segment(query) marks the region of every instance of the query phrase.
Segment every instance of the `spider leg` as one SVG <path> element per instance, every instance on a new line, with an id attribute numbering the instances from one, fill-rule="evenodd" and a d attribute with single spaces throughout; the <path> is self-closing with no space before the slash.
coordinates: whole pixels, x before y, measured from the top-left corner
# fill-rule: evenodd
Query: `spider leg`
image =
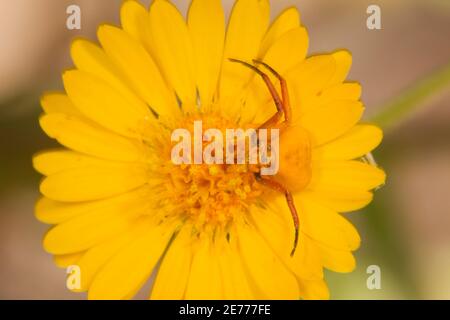
<path id="1" fill-rule="evenodd" d="M 289 190 L 288 190 L 281 184 L 269 178 L 264 178 L 258 175 L 258 181 L 262 184 L 274 190 L 284 194 L 294 222 L 295 232 L 294 245 L 290 255 L 292 257 L 295 253 L 298 244 L 299 234 L 299 219 L 298 215 L 292 195 Z"/>
<path id="2" fill-rule="evenodd" d="M 256 64 L 262 65 L 263 66 L 267 69 L 279 80 L 281 89 L 283 110 L 284 112 L 285 118 L 285 122 L 290 123 L 292 119 L 292 113 L 288 88 L 286 80 L 272 67 L 266 63 L 262 61 L 254 59 L 253 62 Z"/>
<path id="3" fill-rule="evenodd" d="M 277 109 L 277 113 L 260 126 L 259 129 L 272 127 L 278 123 L 281 119 L 286 109 L 283 102 L 274 85 L 267 74 L 261 71 L 260 69 L 253 65 L 244 61 L 236 59 L 232 59 L 228 59 L 232 62 L 239 63 L 251 69 L 261 76 L 263 80 L 268 88 L 273 99 Z"/>

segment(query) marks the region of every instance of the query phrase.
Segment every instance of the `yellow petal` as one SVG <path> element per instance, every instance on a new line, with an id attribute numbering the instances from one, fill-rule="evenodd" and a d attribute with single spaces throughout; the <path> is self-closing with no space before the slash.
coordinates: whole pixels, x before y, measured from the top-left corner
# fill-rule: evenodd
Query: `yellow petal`
<path id="1" fill-rule="evenodd" d="M 79 212 L 78 210 L 71 210 L 75 205 L 75 209 L 79 204 L 69 204 L 52 200 L 45 197 L 41 197 L 37 202 L 35 208 L 35 215 L 38 220 L 44 223 L 51 224 L 57 224 L 68 220 L 73 217 L 78 215 L 84 213 L 84 211 Z"/>
<path id="2" fill-rule="evenodd" d="M 149 45 L 147 39 L 149 35 L 148 24 L 148 12 L 144 6 L 138 1 L 134 0 L 127 0 L 123 2 L 120 12 L 121 23 L 124 30 L 129 34 L 135 39 L 141 42 L 145 46 Z"/>
<path id="3" fill-rule="evenodd" d="M 238 232 L 238 241 L 243 263 L 248 272 L 249 279 L 251 282 L 252 288 L 266 299 L 299 299 L 299 290 L 295 276 L 284 266 L 282 262 L 267 245 L 258 233 L 251 227 L 240 224 L 237 226 Z"/>
<path id="4" fill-rule="evenodd" d="M 320 253 L 319 249 L 317 247 L 317 243 L 308 236 L 303 233 L 301 233 L 299 237 L 299 244 L 294 256 L 290 259 L 289 263 L 293 271 L 296 275 L 299 282 L 300 281 L 305 279 L 314 280 L 321 279 L 324 277 Z"/>
<path id="5" fill-rule="evenodd" d="M 356 190 L 367 191 L 384 184 L 386 176 L 384 172 L 380 169 L 371 165 L 358 161 L 332 161 L 328 162 L 324 162 L 319 165 L 313 166 L 312 180 L 308 188 L 312 190 L 325 190 L 329 191 L 338 190 Z"/>
<path id="6" fill-rule="evenodd" d="M 338 250 L 323 246 L 319 244 L 322 260 L 324 267 L 335 272 L 346 273 L 351 272 L 355 269 L 356 265 L 356 261 L 353 255 L 350 251 Z"/>
<path id="7" fill-rule="evenodd" d="M 332 55 L 336 62 L 336 71 L 331 81 L 331 84 L 336 84 L 343 83 L 347 77 L 349 73 L 352 63 L 352 56 L 350 52 L 345 50 L 341 50 L 332 54 Z"/>
<path id="8" fill-rule="evenodd" d="M 191 242 L 191 236 L 192 230 L 190 227 L 184 226 L 177 235 L 171 244 L 162 260 L 161 265 L 157 273 L 151 293 L 150 299 L 157 300 L 179 300 L 184 299 L 191 268 L 192 255 Z"/>
<path id="9" fill-rule="evenodd" d="M 287 32 L 300 26 L 300 14 L 297 8 L 292 7 L 283 11 L 276 19 L 272 24 L 269 29 L 262 42 L 259 56 L 262 57 L 266 54 L 267 50 L 283 35 Z"/>
<path id="10" fill-rule="evenodd" d="M 79 109 L 78 111 L 66 94 L 62 93 L 52 92 L 54 93 L 45 93 L 41 98 L 41 105 L 44 111 L 48 114 L 56 114 L 60 113 L 70 115 L 81 116 Z"/>
<path id="11" fill-rule="evenodd" d="M 169 90 L 155 63 L 142 45 L 121 29 L 108 25 L 101 25 L 97 32 L 99 40 L 103 47 L 106 53 L 126 77 L 127 82 L 152 109 L 159 115 L 165 119 L 170 119 L 178 115 L 178 117 L 180 112 L 177 105 L 174 93 Z"/>
<path id="12" fill-rule="evenodd" d="M 81 118 L 64 114 L 49 114 L 40 117 L 40 125 L 49 137 L 53 138 L 63 145 L 76 151 L 101 158 L 120 161 L 139 161 L 145 158 L 147 151 L 143 145 L 134 140 L 127 139 L 101 127 L 90 121 L 86 121 Z"/>
<path id="13" fill-rule="evenodd" d="M 64 84 L 68 96 L 75 105 L 84 115 L 105 127 L 123 135 L 131 137 L 141 137 L 140 129 L 154 117 L 144 103 L 132 103 L 126 99 L 112 87 L 99 78 L 81 71 L 73 70 L 71 71 L 66 71 L 63 76 Z"/>
<path id="14" fill-rule="evenodd" d="M 38 154 L 33 157 L 33 165 L 36 170 L 42 174 L 47 176 L 70 169 L 86 166 L 104 164 L 103 160 L 87 156 L 80 153 L 62 149 L 57 150 L 45 151 Z"/>
<path id="15" fill-rule="evenodd" d="M 269 204 L 272 210 L 263 209 L 259 210 L 255 209 L 252 213 L 253 221 L 262 236 L 271 248 L 278 256 L 290 269 L 298 278 L 308 279 L 319 278 L 323 278 L 322 267 L 318 253 L 310 239 L 301 234 L 299 240 L 297 250 L 292 258 L 290 254 L 292 250 L 294 242 L 294 227 L 291 216 L 286 220 L 286 215 L 280 215 L 279 212 L 288 210 L 284 196 L 276 207 L 274 203 Z"/>
<path id="16" fill-rule="evenodd" d="M 353 83 L 342 83 L 335 85 L 328 88 L 323 91 L 319 98 L 322 104 L 324 104 L 333 100 L 354 100 L 356 101 L 360 99 L 362 91 L 361 85 L 358 83 L 351 82 Z"/>
<path id="17" fill-rule="evenodd" d="M 359 83 L 351 82 L 353 83 L 342 83 L 330 86 L 321 91 L 318 95 L 306 97 L 308 106 L 306 110 L 313 110 L 321 106 L 334 103 L 335 101 L 344 100 L 348 100 L 359 101 L 361 97 L 362 89 Z"/>
<path id="18" fill-rule="evenodd" d="M 219 257 L 220 253 L 212 242 L 208 236 L 198 240 L 198 242 L 193 249 L 193 254 L 191 268 L 188 282 L 186 290 L 186 300 L 217 300 L 223 298 L 222 280 L 219 265 Z"/>
<path id="19" fill-rule="evenodd" d="M 337 100 L 330 104 L 318 107 L 308 112 L 300 118 L 298 123 L 304 128 L 310 132 L 313 145 L 319 146 L 335 139 L 347 132 L 359 122 L 364 110 L 362 103 L 349 100 Z"/>
<path id="20" fill-rule="evenodd" d="M 208 107 L 212 101 L 217 90 L 219 77 L 222 63 L 225 34 L 225 19 L 222 5 L 220 0 L 193 0 L 189 9 L 188 22 L 189 30 L 192 40 L 195 56 L 197 87 L 198 87 L 203 108 Z"/>
<path id="21" fill-rule="evenodd" d="M 379 145 L 383 137 L 383 133 L 382 130 L 375 126 L 362 124 L 355 126 L 346 133 L 337 139 L 318 148 L 314 149 L 313 159 L 317 159 L 317 161 L 326 160 L 349 160 L 361 157 L 369 153 Z"/>
<path id="22" fill-rule="evenodd" d="M 330 298 L 330 294 L 326 283 L 324 280 L 304 280 L 300 281 L 300 288 L 301 298 L 307 300 L 327 300 Z"/>
<path id="23" fill-rule="evenodd" d="M 119 252 L 134 240 L 139 238 L 149 227 L 148 219 L 141 219 L 128 231 L 111 239 L 109 239 L 89 249 L 77 263 L 80 269 L 82 277 L 81 278 L 81 288 L 75 291 L 80 292 L 87 291 L 93 280 L 101 269 L 113 256 Z"/>
<path id="24" fill-rule="evenodd" d="M 327 206 L 334 210 L 338 212 L 349 212 L 359 210 L 363 208 L 369 204 L 372 200 L 373 196 L 372 192 L 367 191 L 363 190 L 354 190 L 334 189 L 332 190 L 319 190 L 305 191 L 308 195 Z"/>
<path id="25" fill-rule="evenodd" d="M 58 201 L 72 202 L 104 199 L 110 197 L 132 190 L 148 182 L 148 169 L 146 165 L 122 163 L 116 163 L 107 161 L 103 161 L 102 165 L 93 165 L 85 167 L 69 169 L 47 177 L 43 180 L 40 186 L 40 190 L 42 194 L 51 199 Z"/>
<path id="26" fill-rule="evenodd" d="M 144 214 L 149 207 L 148 203 L 140 191 L 135 191 L 98 203 L 91 203 L 72 208 L 72 210 L 78 210 L 79 214 L 73 217 L 69 220 L 56 226 L 49 230 L 44 239 L 44 248 L 49 252 L 55 254 L 63 254 L 74 253 L 86 250 L 100 243 L 108 238 L 127 231 L 133 224 L 137 216 Z M 83 209 L 83 214 L 79 213 Z M 64 210 L 61 214 L 65 214 Z"/>
<path id="27" fill-rule="evenodd" d="M 127 194 L 111 198 L 96 201 L 73 203 L 69 203 L 56 201 L 43 197 L 37 201 L 35 208 L 35 214 L 37 219 L 42 222 L 49 224 L 58 224 L 64 222 L 81 215 L 98 211 L 115 211 L 111 207 L 117 205 L 117 210 L 120 210 L 123 199 L 130 196 Z M 137 190 L 131 192 L 137 196 L 142 195 L 141 197 L 146 201 L 150 201 L 151 197 L 151 193 L 148 188 L 145 186 Z"/>
<path id="28" fill-rule="evenodd" d="M 54 261 L 57 266 L 61 268 L 66 268 L 72 265 L 77 265 L 77 263 L 85 253 L 86 252 L 80 252 L 76 253 L 60 255 L 55 255 L 54 257 Z"/>
<path id="29" fill-rule="evenodd" d="M 152 225 L 143 235 L 129 244 L 118 253 L 102 268 L 93 281 L 89 290 L 88 299 L 106 299 L 111 300 L 124 299 L 128 298 L 142 286 L 151 274 L 153 269 L 163 253 L 173 233 L 173 229 L 165 225 Z"/>
<path id="30" fill-rule="evenodd" d="M 195 62 L 194 58 L 192 45 L 188 29 L 185 20 L 175 6 L 169 2 L 164 0 L 155 0 L 150 7 L 150 32 L 152 40 L 152 48 L 155 59 L 162 70 L 167 80 L 174 88 L 179 98 L 183 103 L 183 108 L 196 104 Z"/>
<path id="31" fill-rule="evenodd" d="M 308 49 L 309 42 L 308 35 L 305 28 L 301 27 L 298 27 L 287 32 L 278 39 L 269 49 L 267 53 L 264 57 L 264 61 L 280 73 L 283 74 L 304 60 Z"/>
<path id="32" fill-rule="evenodd" d="M 226 37 L 224 56 L 224 60 L 220 85 L 220 98 L 223 100 L 233 97 L 245 86 L 254 74 L 252 70 L 241 65 L 229 61 L 230 58 L 243 60 L 249 62 L 258 57 L 258 55 L 262 39 L 268 27 L 270 14 L 270 6 L 268 0 L 238 0 L 235 3 L 231 16 Z"/>
<path id="33" fill-rule="evenodd" d="M 318 56 L 309 57 L 288 72 L 285 77 L 288 84 L 293 112 L 293 119 L 296 120 L 301 116 L 311 110 L 311 108 L 316 106 L 311 106 L 310 100 L 317 97 L 325 88 L 329 87 L 329 84 L 336 70 L 336 63 L 331 55 L 320 55 Z"/>
<path id="34" fill-rule="evenodd" d="M 346 250 L 356 250 L 360 244 L 360 238 L 358 233 L 354 226 L 351 223 L 336 212 L 311 198 L 306 194 L 302 193 L 295 196 L 295 203 L 299 213 L 301 231 L 303 232 L 318 242 L 331 248 Z M 285 213 L 290 215 L 289 210 Z"/>
<path id="35" fill-rule="evenodd" d="M 229 240 L 219 239 L 218 244 L 218 249 L 220 253 L 219 258 L 219 262 L 221 273 L 224 299 L 236 300 L 256 300 L 254 299 L 264 298 L 254 293 L 250 286 L 246 275 L 246 271 L 243 266 L 241 257 L 240 257 L 236 241 L 232 235 Z"/>
<path id="36" fill-rule="evenodd" d="M 71 49 L 71 55 L 75 65 L 79 70 L 97 77 L 109 85 L 122 95 L 124 99 L 128 100 L 131 105 L 142 105 L 143 101 L 132 91 L 126 81 L 126 79 L 121 71 L 117 68 L 106 54 L 102 48 L 88 40 L 82 39 L 77 39 L 72 42 Z"/>

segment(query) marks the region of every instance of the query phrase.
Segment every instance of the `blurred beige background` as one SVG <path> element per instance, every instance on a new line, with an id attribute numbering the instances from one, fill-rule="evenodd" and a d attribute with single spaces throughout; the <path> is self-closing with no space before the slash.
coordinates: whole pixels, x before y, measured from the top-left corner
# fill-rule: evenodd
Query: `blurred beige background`
<path id="1" fill-rule="evenodd" d="M 33 205 L 38 196 L 39 175 L 31 168 L 31 154 L 54 144 L 39 130 L 37 119 L 40 112 L 38 101 L 41 90 L 61 88 L 60 72 L 71 65 L 69 58 L 69 46 L 71 38 L 80 35 L 94 39 L 96 26 L 102 22 L 118 22 L 120 0 L 0 0 L 0 273 L 0 299 L 80 299 L 83 295 L 72 294 L 65 289 L 65 273 L 53 265 L 51 256 L 44 252 L 40 241 L 47 227 L 36 221 L 33 215 Z M 357 253 L 358 269 L 350 274 L 327 274 L 333 299 L 450 299 L 450 89 L 421 106 L 421 110 L 397 126 L 387 129 L 384 143 L 375 154 L 376 159 L 388 173 L 388 184 L 376 194 L 375 202 L 360 214 L 350 214 L 361 232 L 363 241 L 361 249 Z M 331 51 L 338 48 L 346 48 L 353 52 L 354 62 L 351 78 L 362 83 L 368 119 L 379 112 L 379 106 L 419 79 L 450 62 L 450 0 L 272 0 L 273 15 L 278 14 L 286 5 L 296 5 L 301 11 L 302 19 L 310 34 L 312 53 Z M 80 5 L 82 12 L 82 31 L 70 31 L 66 29 L 66 7 L 72 4 Z M 371 4 L 378 4 L 382 10 L 382 31 L 369 31 L 366 27 L 366 9 Z M 366 268 L 370 265 L 380 265 L 382 273 L 382 290 L 368 290 L 366 286 Z M 188 8 L 189 0 L 175 1 L 183 13 Z M 229 10 L 233 1 L 227 0 L 223 3 Z"/>

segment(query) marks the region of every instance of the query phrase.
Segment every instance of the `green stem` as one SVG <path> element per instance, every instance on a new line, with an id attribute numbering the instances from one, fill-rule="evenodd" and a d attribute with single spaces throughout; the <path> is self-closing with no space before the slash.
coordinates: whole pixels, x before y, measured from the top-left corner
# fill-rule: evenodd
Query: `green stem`
<path id="1" fill-rule="evenodd" d="M 442 91 L 448 86 L 450 86 L 450 63 L 427 77 L 419 81 L 403 93 L 387 103 L 385 106 L 380 107 L 381 112 L 376 115 L 370 120 L 383 128 L 386 128 L 390 126 L 401 122 L 415 111 L 424 105 L 424 102 L 431 97 Z"/>

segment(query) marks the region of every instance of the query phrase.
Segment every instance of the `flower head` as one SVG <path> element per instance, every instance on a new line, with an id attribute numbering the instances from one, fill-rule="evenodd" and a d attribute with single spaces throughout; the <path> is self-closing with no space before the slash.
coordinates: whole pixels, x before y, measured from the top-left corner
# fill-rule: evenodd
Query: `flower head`
<path id="1" fill-rule="evenodd" d="M 372 190 L 385 182 L 383 171 L 361 159 L 381 142 L 382 132 L 377 127 L 359 123 L 363 110 L 360 84 L 346 81 L 352 58 L 346 50 L 307 58 L 308 36 L 295 8 L 287 9 L 270 25 L 269 0 L 236 0 L 227 29 L 220 0 L 193 0 L 186 20 L 168 0 L 154 0 L 148 11 L 137 0 L 124 1 L 121 11 L 122 28 L 104 24 L 97 29 L 100 46 L 84 39 L 74 40 L 71 52 L 75 68 L 63 74 L 65 93 L 47 93 L 42 97 L 43 114 L 39 123 L 49 137 L 56 139 L 64 148 L 35 155 L 34 165 L 45 177 L 40 187 L 43 196 L 36 205 L 36 216 L 41 221 L 55 226 L 45 235 L 44 246 L 60 266 L 79 265 L 81 272 L 81 287 L 76 291 L 87 291 L 92 299 L 124 299 L 133 297 L 157 268 L 150 297 L 156 299 L 321 299 L 330 296 L 323 278 L 323 267 L 338 272 L 351 272 L 356 264 L 351 253 L 359 247 L 360 239 L 356 230 L 340 213 L 361 209 L 372 200 Z M 195 121 L 202 121 L 204 131 L 213 128 L 224 135 L 231 128 L 279 130 L 279 170 L 271 177 L 261 176 L 262 163 L 173 163 L 171 156 L 173 131 L 180 127 L 193 134 Z"/>

